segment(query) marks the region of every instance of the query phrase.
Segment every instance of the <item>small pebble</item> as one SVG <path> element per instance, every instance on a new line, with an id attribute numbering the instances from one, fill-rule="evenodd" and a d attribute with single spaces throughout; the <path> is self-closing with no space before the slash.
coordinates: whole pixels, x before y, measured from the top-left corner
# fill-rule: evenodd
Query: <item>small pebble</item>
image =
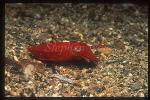
<path id="1" fill-rule="evenodd" d="M 94 97 L 91 93 L 89 97 Z"/>
<path id="2" fill-rule="evenodd" d="M 99 88 L 96 88 L 96 92 L 100 93 L 105 90 L 105 87 L 100 87 L 102 88 L 97 87 Z"/>
<path id="3" fill-rule="evenodd" d="M 29 76 L 33 75 L 34 67 L 34 65 L 30 64 L 26 66 L 24 70 L 25 77 L 28 78 Z"/>
<path id="4" fill-rule="evenodd" d="M 127 76 L 132 77 L 133 76 L 132 73 L 128 73 L 130 74 Z"/>
<path id="5" fill-rule="evenodd" d="M 137 96 L 140 97 L 145 97 L 144 93 L 142 92 L 138 92 Z"/>
<path id="6" fill-rule="evenodd" d="M 120 65 L 120 68 L 124 68 L 124 66 L 122 65 Z"/>
<path id="7" fill-rule="evenodd" d="M 52 97 L 59 97 L 61 96 L 57 93 L 53 94 L 52 93 Z"/>
<path id="8" fill-rule="evenodd" d="M 110 28 L 108 29 L 112 31 L 113 29 L 114 28 Z"/>
<path id="9" fill-rule="evenodd" d="M 14 55 L 14 60 L 18 62 L 19 61 L 17 57 L 15 56 Z"/>
<path id="10" fill-rule="evenodd" d="M 141 88 L 141 84 L 137 83 L 133 83 L 135 84 L 131 85 L 131 88 L 135 91 L 139 90 Z"/>
<path id="11" fill-rule="evenodd" d="M 85 90 L 81 90 L 80 95 L 82 97 L 86 97 L 87 91 Z"/>

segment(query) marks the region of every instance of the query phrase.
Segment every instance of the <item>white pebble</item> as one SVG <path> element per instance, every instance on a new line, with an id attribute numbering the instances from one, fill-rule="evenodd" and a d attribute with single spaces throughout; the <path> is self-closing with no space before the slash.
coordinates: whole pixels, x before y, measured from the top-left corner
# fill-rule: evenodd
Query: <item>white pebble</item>
<path id="1" fill-rule="evenodd" d="M 93 97 L 93 95 L 91 93 L 89 97 Z"/>
<path id="2" fill-rule="evenodd" d="M 17 57 L 15 56 L 14 55 L 14 60 L 17 61 L 19 61 Z"/>
<path id="3" fill-rule="evenodd" d="M 109 28 L 109 30 L 113 30 L 113 28 Z"/>
<path id="4" fill-rule="evenodd" d="M 32 73 L 34 69 L 34 66 L 31 64 L 30 64 L 26 66 L 24 70 L 24 73 L 27 79 L 30 75 L 34 74 Z"/>
<path id="5" fill-rule="evenodd" d="M 130 74 L 127 76 L 132 77 L 133 76 L 132 73 L 128 73 Z"/>
<path id="6" fill-rule="evenodd" d="M 122 65 L 120 65 L 120 68 L 124 68 L 124 66 Z"/>

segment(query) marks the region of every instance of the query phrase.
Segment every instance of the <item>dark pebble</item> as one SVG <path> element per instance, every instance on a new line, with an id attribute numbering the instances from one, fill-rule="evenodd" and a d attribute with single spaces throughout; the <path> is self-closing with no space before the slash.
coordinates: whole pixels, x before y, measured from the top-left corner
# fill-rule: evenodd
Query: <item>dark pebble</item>
<path id="1" fill-rule="evenodd" d="M 44 89 L 44 85 L 42 84 L 38 84 L 38 88 L 43 89 Z"/>
<path id="2" fill-rule="evenodd" d="M 11 78 L 7 76 L 4 77 L 6 77 L 5 80 L 5 84 L 7 84 L 11 82 Z"/>
<path id="3" fill-rule="evenodd" d="M 87 91 L 85 90 L 81 90 L 80 95 L 81 96 L 87 96 Z"/>
<path id="4" fill-rule="evenodd" d="M 46 41 L 45 37 L 47 37 L 48 39 L 49 33 L 45 32 L 43 33 L 41 33 L 38 38 L 41 43 L 43 42 L 47 42 Z"/>
<path id="5" fill-rule="evenodd" d="M 92 69 L 90 69 L 85 72 L 87 73 L 92 73 L 93 72 Z"/>
<path id="6" fill-rule="evenodd" d="M 10 94 L 10 92 L 6 91 L 5 92 L 5 96 L 11 95 Z"/>
<path id="7" fill-rule="evenodd" d="M 32 91 L 29 95 L 31 97 L 35 97 L 35 95 Z"/>
<path id="8" fill-rule="evenodd" d="M 37 74 L 35 74 L 34 77 L 35 80 L 41 80 L 41 77 Z"/>
<path id="9" fill-rule="evenodd" d="M 131 88 L 135 91 L 136 91 L 140 89 L 141 88 L 142 88 L 141 84 L 137 83 L 133 84 L 132 83 Z"/>
<path id="10" fill-rule="evenodd" d="M 124 84 L 122 83 L 119 84 L 120 87 L 124 87 Z"/>
<path id="11" fill-rule="evenodd" d="M 28 88 L 27 88 L 23 91 L 30 96 L 34 94 L 32 89 Z"/>
<path id="12" fill-rule="evenodd" d="M 81 79 L 81 76 L 79 75 L 74 79 L 77 80 Z"/>
<path id="13" fill-rule="evenodd" d="M 102 88 L 96 88 L 96 92 L 100 93 L 105 90 L 105 87 L 100 87 Z"/>
<path id="14" fill-rule="evenodd" d="M 18 91 L 19 95 L 23 97 L 24 97 L 23 89 L 21 87 Z"/>
<path id="15" fill-rule="evenodd" d="M 11 69 L 11 73 L 16 74 L 22 74 L 22 70 L 17 67 L 12 67 Z"/>
<path id="16" fill-rule="evenodd" d="M 26 33 L 25 39 L 29 42 L 33 41 L 33 39 L 31 33 Z"/>

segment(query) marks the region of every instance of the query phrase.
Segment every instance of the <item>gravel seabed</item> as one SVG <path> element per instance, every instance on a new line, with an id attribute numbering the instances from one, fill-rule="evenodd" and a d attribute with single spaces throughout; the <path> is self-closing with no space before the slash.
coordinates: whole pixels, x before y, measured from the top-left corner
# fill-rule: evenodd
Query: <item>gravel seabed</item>
<path id="1" fill-rule="evenodd" d="M 24 68 L 20 71 L 15 65 L 6 64 L 5 69 L 5 96 L 8 97 L 16 96 L 35 97 L 113 97 L 148 97 L 148 7 L 143 5 L 125 4 L 79 4 L 73 4 L 69 3 L 61 4 L 29 4 L 15 3 L 13 4 L 6 4 L 5 13 L 5 57 L 9 58 L 15 61 L 19 61 Z M 106 55 L 106 54 L 95 52 L 96 57 L 102 57 L 102 59 L 99 59 L 95 67 L 89 67 L 85 64 L 79 66 L 70 64 L 66 65 L 52 65 L 46 65 L 34 59 L 31 55 L 27 50 L 27 44 L 38 44 L 48 42 L 55 42 L 57 41 L 80 41 L 89 44 L 89 45 L 104 44 L 108 45 L 112 47 L 112 52 Z M 59 74 L 67 78 L 75 81 L 78 85 L 68 83 L 59 79 L 55 77 L 51 77 L 55 74 Z M 40 63 L 40 67 L 43 71 L 34 70 L 34 65 L 29 65 L 32 61 Z M 52 71 L 53 66 L 57 68 L 56 73 Z M 27 61 L 21 60 L 23 59 L 27 59 Z M 30 72 L 32 70 L 35 71 Z"/>

